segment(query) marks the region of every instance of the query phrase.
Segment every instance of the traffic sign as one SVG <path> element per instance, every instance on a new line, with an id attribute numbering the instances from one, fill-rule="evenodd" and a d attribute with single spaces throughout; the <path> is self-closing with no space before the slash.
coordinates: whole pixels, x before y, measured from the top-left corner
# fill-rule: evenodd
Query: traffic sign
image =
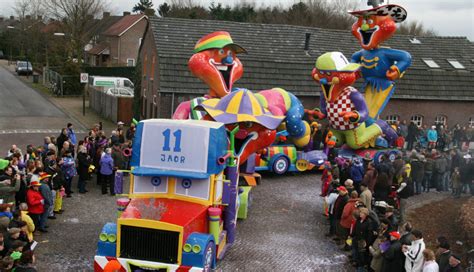
<path id="1" fill-rule="evenodd" d="M 80 76 L 80 83 L 88 83 L 88 73 L 81 73 Z"/>

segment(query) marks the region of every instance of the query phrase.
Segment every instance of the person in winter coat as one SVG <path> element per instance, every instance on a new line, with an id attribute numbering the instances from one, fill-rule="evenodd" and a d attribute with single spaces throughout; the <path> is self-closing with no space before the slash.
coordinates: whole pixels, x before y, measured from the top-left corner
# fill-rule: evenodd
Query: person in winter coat
<path id="1" fill-rule="evenodd" d="M 87 192 L 86 187 L 87 180 L 89 180 L 90 176 L 89 171 L 89 167 L 92 162 L 88 154 L 87 153 L 87 148 L 84 146 L 80 146 L 79 149 L 77 157 L 78 163 L 78 167 L 77 167 L 79 179 L 78 181 L 78 185 L 79 193 L 83 194 Z"/>
<path id="2" fill-rule="evenodd" d="M 102 181 L 102 194 L 107 194 L 107 186 L 111 187 L 110 188 L 110 195 L 115 195 L 114 188 L 113 172 L 114 168 L 114 164 L 113 160 L 111 156 L 111 152 L 112 152 L 111 148 L 106 148 L 104 156 L 101 158 L 100 163 L 100 172 L 102 176 L 103 180 Z"/>
<path id="3" fill-rule="evenodd" d="M 450 258 L 449 259 L 449 264 L 445 271 L 443 272 L 460 272 L 465 271 L 462 269 L 461 262 L 461 257 L 457 254 L 451 254 Z"/>
<path id="4" fill-rule="evenodd" d="M 370 265 L 370 268 L 375 272 L 381 272 L 382 268 L 383 260 L 382 253 L 380 245 L 386 241 L 386 238 L 383 231 L 379 231 L 377 237 L 373 243 L 373 244 L 369 246 L 369 250 L 370 254 L 372 257 Z"/>
<path id="5" fill-rule="evenodd" d="M 27 225 L 26 232 L 28 239 L 30 242 L 33 241 L 34 238 L 33 233 L 35 231 L 35 227 L 34 223 L 32 219 L 29 215 L 28 209 L 28 205 L 25 203 L 21 203 L 19 206 L 19 208 L 21 212 L 21 218 Z"/>
<path id="6" fill-rule="evenodd" d="M 68 141 L 69 139 L 67 135 L 68 133 L 67 128 L 63 128 L 61 131 L 61 134 L 57 137 L 56 142 L 57 149 L 58 151 L 62 149 L 64 144 L 64 142 Z"/>
<path id="7" fill-rule="evenodd" d="M 75 132 L 74 132 L 72 123 L 68 123 L 67 126 L 67 137 L 68 137 L 70 141 L 73 146 L 77 145 L 77 138 Z"/>
<path id="8" fill-rule="evenodd" d="M 401 250 L 401 245 L 399 241 L 400 237 L 400 233 L 393 231 L 389 233 L 390 244 L 388 249 L 382 251 L 383 261 L 382 268 L 381 272 L 398 272 L 403 271 L 404 263 L 402 263 L 402 256 L 403 254 Z"/>
<path id="9" fill-rule="evenodd" d="M 54 209 L 53 208 L 53 201 L 54 201 L 52 193 L 49 182 L 49 179 L 51 176 L 44 172 L 40 174 L 39 179 L 41 184 L 39 190 L 44 200 L 43 206 L 44 210 L 40 217 L 39 227 L 38 229 L 46 230 L 43 232 L 47 232 L 46 229 L 46 223 L 50 214 L 50 210 Z M 56 217 L 51 217 L 51 219 L 56 219 Z"/>
<path id="10" fill-rule="evenodd" d="M 334 216 L 334 208 L 337 197 L 338 199 L 339 194 L 335 186 L 325 198 L 325 200 L 328 206 L 328 214 L 330 226 L 329 231 L 326 235 L 328 237 L 334 237 L 336 234 L 336 220 Z"/>
<path id="11" fill-rule="evenodd" d="M 421 231 L 417 230 L 412 230 L 413 240 L 410 246 L 405 245 L 401 248 L 403 252 L 406 257 L 405 262 L 405 272 L 421 272 L 423 268 L 423 252 L 425 249 L 425 245 Z"/>
<path id="12" fill-rule="evenodd" d="M 431 187 L 432 187 L 432 179 L 433 175 L 434 161 L 432 157 L 430 156 L 426 156 L 426 158 L 424 162 L 424 172 L 423 191 L 425 192 L 429 192 Z"/>
<path id="13" fill-rule="evenodd" d="M 12 166 L 7 166 L 4 171 L 4 174 L 0 176 L 0 199 L 3 199 L 3 203 L 14 203 L 15 201 L 15 197 L 16 193 L 20 191 L 21 183 L 21 178 L 19 174 L 14 173 L 14 168 L 13 170 Z"/>
<path id="14" fill-rule="evenodd" d="M 364 176 L 364 172 L 363 163 L 358 158 L 354 158 L 350 169 L 350 175 L 352 180 L 353 180 L 355 189 L 359 194 L 360 192 L 360 184 L 362 181 Z"/>
<path id="15" fill-rule="evenodd" d="M 63 155 L 61 160 L 60 163 L 62 172 L 63 170 L 65 181 L 64 179 L 65 184 L 66 197 L 70 197 L 73 192 L 71 189 L 72 183 L 72 179 L 76 176 L 77 172 L 75 164 L 75 161 L 70 151 L 66 150 Z"/>
<path id="16" fill-rule="evenodd" d="M 385 211 L 385 219 L 387 219 L 389 223 L 388 230 L 391 231 L 397 231 L 398 229 L 398 221 L 395 214 L 394 213 L 394 208 L 392 207 L 387 207 Z"/>
<path id="17" fill-rule="evenodd" d="M 371 192 L 372 194 L 374 193 L 374 189 L 377 179 L 377 171 L 374 166 L 374 164 L 373 162 L 369 162 L 363 178 L 363 183 L 367 184 L 368 188 Z"/>
<path id="18" fill-rule="evenodd" d="M 459 167 L 455 167 L 452 173 L 451 178 L 452 183 L 453 195 L 456 198 L 460 198 L 461 194 L 461 186 L 462 188 L 460 177 L 460 172 Z"/>
<path id="19" fill-rule="evenodd" d="M 352 245 L 357 269 L 362 271 L 368 264 L 369 258 L 368 254 L 369 250 L 369 245 L 373 242 L 372 236 L 373 232 L 368 216 L 370 211 L 366 208 L 359 208 L 359 218 L 357 219 L 352 232 Z"/>
<path id="20" fill-rule="evenodd" d="M 447 191 L 448 189 L 448 184 L 446 179 L 446 184 L 445 185 L 445 174 L 447 170 L 448 163 L 446 158 L 443 153 L 441 155 L 437 155 L 435 161 L 433 169 L 433 173 L 436 187 L 438 192 Z"/>
<path id="21" fill-rule="evenodd" d="M 23 252 L 22 252 L 21 256 L 15 268 L 15 272 L 34 272 L 38 271 L 35 267 L 34 265 L 35 261 L 35 257 L 33 251 L 31 250 L 27 250 Z"/>
<path id="22" fill-rule="evenodd" d="M 371 211 L 372 194 L 370 190 L 368 189 L 368 185 L 364 182 L 362 182 L 360 186 L 361 193 L 360 196 L 360 200 L 369 211 Z"/>
<path id="23" fill-rule="evenodd" d="M 449 261 L 451 254 L 450 245 L 446 237 L 442 236 L 441 236 L 437 238 L 437 243 L 436 258 L 436 262 L 438 263 L 440 271 L 445 271 L 449 266 Z"/>
<path id="24" fill-rule="evenodd" d="M 343 213 L 344 208 L 349 198 L 347 189 L 343 186 L 340 186 L 336 188 L 339 193 L 339 195 L 334 204 L 334 214 L 336 229 L 336 231 L 337 237 L 333 239 L 337 241 L 345 240 L 347 237 L 347 233 L 343 232 L 346 231 L 341 227 L 340 223 Z"/>
<path id="25" fill-rule="evenodd" d="M 374 197 L 376 201 L 384 201 L 388 203 L 388 196 L 391 190 L 391 187 L 389 183 L 389 178 L 386 173 L 380 173 L 377 177 L 377 181 L 374 187 Z"/>
<path id="26" fill-rule="evenodd" d="M 353 191 L 350 198 L 345 205 L 343 211 L 341 218 L 340 224 L 342 228 L 342 233 L 344 238 L 348 238 L 349 232 L 353 219 L 352 215 L 355 210 L 357 210 L 356 204 L 360 201 L 357 191 Z"/>
<path id="27" fill-rule="evenodd" d="M 429 129 L 427 133 L 428 147 L 430 149 L 436 148 L 436 144 L 438 140 L 438 134 L 436 128 L 436 126 L 432 126 L 431 129 Z"/>
<path id="28" fill-rule="evenodd" d="M 411 165 L 411 176 L 414 188 L 413 189 L 414 194 L 420 194 L 422 190 L 422 186 L 424 174 L 424 156 L 413 153 L 411 157 L 410 163 Z"/>
<path id="29" fill-rule="evenodd" d="M 40 223 L 40 217 L 41 215 L 44 211 L 44 199 L 40 192 L 39 193 L 39 188 L 41 185 L 38 178 L 35 175 L 30 183 L 30 187 L 27 192 L 27 198 L 28 210 L 29 214 L 33 221 L 35 225 L 35 228 L 39 230 L 41 232 L 45 232 L 45 229 L 39 229 Z"/>
<path id="30" fill-rule="evenodd" d="M 407 142 L 407 150 L 411 151 L 412 150 L 414 146 L 414 141 L 415 143 L 417 136 L 418 138 L 419 130 L 415 123 L 411 121 L 408 127 L 408 133 L 406 138 Z"/>
<path id="31" fill-rule="evenodd" d="M 440 271 L 439 267 L 436 261 L 435 260 L 435 255 L 433 251 L 429 249 L 425 249 L 423 252 L 424 263 L 423 264 L 422 272 L 438 272 Z M 440 270 L 442 271 L 444 271 L 445 270 Z"/>
<path id="32" fill-rule="evenodd" d="M 397 193 L 399 197 L 400 201 L 399 214 L 400 212 L 400 223 L 404 223 L 405 222 L 406 210 L 408 202 L 408 198 L 413 195 L 413 185 L 410 178 L 408 177 L 406 172 L 405 171 L 402 175 L 402 182 L 397 190 Z"/>

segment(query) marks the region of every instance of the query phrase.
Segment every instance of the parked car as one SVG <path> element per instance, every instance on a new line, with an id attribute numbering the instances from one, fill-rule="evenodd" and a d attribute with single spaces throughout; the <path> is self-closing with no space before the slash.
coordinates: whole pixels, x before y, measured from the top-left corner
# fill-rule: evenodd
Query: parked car
<path id="1" fill-rule="evenodd" d="M 130 79 L 123 77 L 115 77 L 95 76 L 91 76 L 89 83 L 90 84 L 94 86 L 109 88 L 115 87 L 116 88 L 123 88 L 127 89 L 133 93 L 134 89 L 134 85 L 132 81 Z"/>
<path id="2" fill-rule="evenodd" d="M 105 92 L 107 95 L 125 97 L 132 97 L 134 96 L 134 92 L 128 89 L 124 88 L 110 88 L 105 91 Z"/>
<path id="3" fill-rule="evenodd" d="M 33 67 L 31 63 L 26 61 L 18 61 L 17 64 L 16 69 L 16 73 L 19 75 L 32 75 L 33 73 Z"/>

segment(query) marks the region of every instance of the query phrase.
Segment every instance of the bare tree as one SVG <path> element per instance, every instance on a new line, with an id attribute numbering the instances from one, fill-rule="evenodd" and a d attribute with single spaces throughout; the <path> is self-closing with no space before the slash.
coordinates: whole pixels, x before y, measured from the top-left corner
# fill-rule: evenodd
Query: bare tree
<path id="1" fill-rule="evenodd" d="M 62 22 L 66 36 L 70 42 L 70 49 L 74 57 L 76 57 L 81 63 L 84 47 L 94 34 L 89 31 L 96 22 L 94 18 L 103 12 L 104 8 L 106 5 L 105 0 L 44 0 L 44 6 L 49 13 L 49 16 Z"/>

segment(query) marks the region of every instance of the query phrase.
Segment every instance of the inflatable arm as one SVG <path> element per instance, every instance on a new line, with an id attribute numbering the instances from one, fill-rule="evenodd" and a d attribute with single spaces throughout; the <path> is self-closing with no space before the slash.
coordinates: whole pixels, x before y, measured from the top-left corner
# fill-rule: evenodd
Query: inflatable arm
<path id="1" fill-rule="evenodd" d="M 180 103 L 174 113 L 172 119 L 184 120 L 189 119 L 189 116 L 191 108 L 191 101 L 185 101 L 181 103 Z"/>

